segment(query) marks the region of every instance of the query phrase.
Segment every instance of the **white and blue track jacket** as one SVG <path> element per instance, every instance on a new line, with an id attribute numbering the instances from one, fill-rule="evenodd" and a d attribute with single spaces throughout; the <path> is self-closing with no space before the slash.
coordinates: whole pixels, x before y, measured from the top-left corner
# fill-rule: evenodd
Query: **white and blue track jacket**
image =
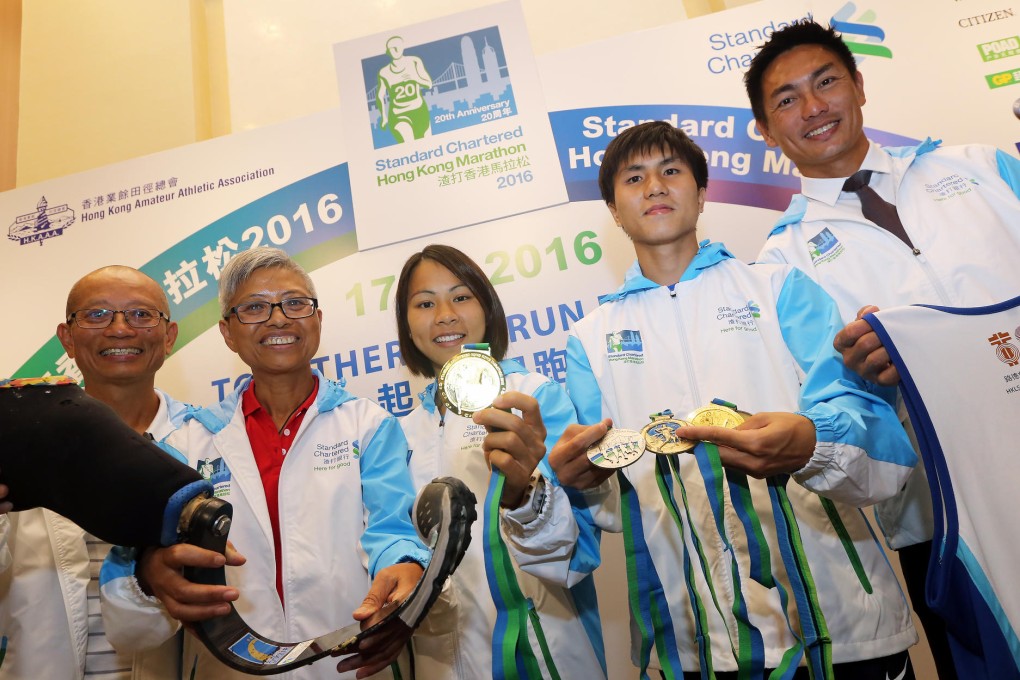
<path id="1" fill-rule="evenodd" d="M 834 302 L 804 274 L 789 266 L 743 264 L 718 244 L 705 242 L 675 287 L 660 286 L 645 278 L 636 262 L 628 272 L 623 286 L 573 327 L 568 342 L 568 391 L 583 425 L 611 416 L 616 427 L 640 430 L 653 414 L 670 408 L 679 418 L 719 397 L 749 412 L 784 411 L 801 413 L 815 424 L 817 443 L 812 459 L 787 486 L 832 642 L 832 658 L 836 663 L 880 657 L 902 651 L 917 641 L 905 600 L 893 573 L 862 512 L 857 507 L 895 494 L 917 460 L 890 405 L 868 392 L 832 349 L 832 338 L 842 324 Z M 611 498 L 600 515 L 607 530 L 624 524 L 630 573 L 641 602 L 655 611 L 639 615 L 632 601 L 632 659 L 639 665 L 643 646 L 660 640 L 651 653 L 649 667 L 691 671 L 699 667 L 691 600 L 685 585 L 684 557 L 695 556 L 691 528 L 700 537 L 720 606 L 715 608 L 703 577 L 696 587 L 706 607 L 715 670 L 726 671 L 737 668 L 727 631 L 735 634 L 729 549 L 718 532 L 698 456 L 681 456 L 679 463 L 690 509 L 682 537 L 660 491 L 655 472 L 657 456 L 647 454 L 621 472 L 620 484 L 632 486 L 639 510 L 627 516 L 627 503 Z M 739 563 L 739 580 L 751 622 L 762 634 L 766 668 L 777 668 L 785 651 L 795 645 L 778 591 L 751 581 L 747 538 L 727 487 L 724 506 L 726 534 Z M 747 481 L 767 543 L 774 544 L 776 530 L 765 481 Z M 770 563 L 782 581 L 782 562 L 773 544 Z M 825 511 L 821 496 L 832 499 L 832 515 Z M 611 518 L 622 512 L 624 523 Z"/>
<path id="2" fill-rule="evenodd" d="M 436 382 L 432 382 L 419 397 L 422 404 L 400 421 L 411 448 L 409 465 L 416 489 L 437 477 L 454 476 L 465 482 L 478 500 L 478 518 L 471 527 L 472 539 L 466 555 L 444 590 L 443 598 L 431 612 L 413 639 L 416 673 L 423 678 L 470 680 L 493 676 L 493 634 L 497 619 L 495 596 L 487 582 L 483 536 L 487 523 L 492 521 L 484 502 L 492 473 L 487 466 L 482 445 L 486 429 L 448 410 L 443 417 L 435 406 Z M 559 486 L 545 458 L 538 467 L 545 480 L 546 497 L 537 518 L 524 524 L 515 520 L 513 511 L 502 513 L 501 532 L 515 566 L 514 571 L 523 594 L 531 600 L 540 619 L 552 658 L 561 677 L 604 678 L 606 674 L 601 629 L 591 570 L 595 565 L 571 563 L 579 535 L 566 490 Z M 499 363 L 506 376 L 507 389 L 529 394 L 537 400 L 546 430 L 547 453 L 568 425 L 576 422 L 573 406 L 561 386 L 536 373 L 528 373 L 518 362 L 506 359 Z M 536 658 L 542 659 L 542 651 L 533 633 L 529 635 Z M 593 555 L 591 548 L 581 554 Z"/>
<path id="3" fill-rule="evenodd" d="M 242 386 L 218 405 L 197 412 L 165 442 L 185 455 L 189 464 L 210 477 L 217 495 L 234 506 L 229 540 L 248 559 L 243 566 L 226 569 L 227 583 L 238 588 L 241 598 L 234 604 L 245 621 L 259 633 L 284 642 L 310 639 L 352 623 L 351 613 L 360 605 L 375 574 L 382 568 L 410 559 L 424 564 L 429 556 L 417 537 L 410 518 L 414 494 L 406 465 L 407 443 L 396 419 L 374 403 L 348 393 L 341 384 L 318 375 L 319 389 L 313 404 L 305 416 L 281 470 L 279 488 L 284 602 L 276 591 L 276 563 L 273 535 L 261 479 L 248 438 L 241 403 Z M 103 590 L 109 634 L 119 648 L 136 649 L 155 646 L 174 633 L 178 625 L 150 598 L 143 598 L 131 571 L 125 569 L 119 584 L 106 583 Z M 191 636 L 185 636 L 183 671 L 188 678 L 247 678 L 232 672 L 215 659 Z M 297 679 L 353 677 L 353 673 L 337 676 L 335 665 L 325 660 L 283 675 Z"/>
<path id="4" fill-rule="evenodd" d="M 814 279 L 835 299 L 845 322 L 853 320 L 864 305 L 875 305 L 882 309 L 909 304 L 930 304 L 959 307 L 995 304 L 1020 294 L 1020 160 L 988 145 L 941 146 L 930 139 L 914 147 L 882 148 L 873 143 L 861 167 L 874 171 L 871 184 L 882 197 L 894 203 L 914 249 L 863 217 L 858 197 L 841 191 L 843 179 L 802 178 L 802 193 L 795 196 L 771 233 L 757 260 L 761 262 L 793 264 Z M 930 495 L 921 465 L 902 493 L 875 508 L 889 547 L 899 548 L 927 541 L 932 537 L 932 515 Z M 872 389 L 895 400 L 894 390 Z M 908 428 L 906 409 L 899 405 L 900 417 Z"/>

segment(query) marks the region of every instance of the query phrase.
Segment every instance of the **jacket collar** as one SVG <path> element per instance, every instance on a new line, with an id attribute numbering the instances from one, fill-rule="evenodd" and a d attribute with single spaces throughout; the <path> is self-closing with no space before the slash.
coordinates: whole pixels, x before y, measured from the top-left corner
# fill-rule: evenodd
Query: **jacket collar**
<path id="1" fill-rule="evenodd" d="M 846 178 L 830 178 L 824 179 L 802 177 L 801 182 L 802 193 L 792 196 L 790 205 L 771 231 L 769 237 L 782 232 L 787 226 L 803 221 L 811 199 L 832 207 L 836 204 L 843 184 Z M 882 147 L 872 141 L 860 169 L 867 169 L 888 174 L 894 170 L 894 159 L 907 159 L 908 167 L 919 157 L 936 149 L 941 145 L 941 140 L 933 140 L 929 137 L 918 145 L 898 147 Z"/>
<path id="2" fill-rule="evenodd" d="M 680 282 L 693 280 L 705 270 L 723 261 L 734 257 L 722 243 L 714 243 L 706 239 L 699 243 L 699 250 L 681 277 Z M 634 293 L 662 287 L 643 275 L 639 264 L 636 260 L 627 271 L 623 285 L 615 292 L 599 297 L 599 304 L 620 300 L 629 295 Z"/>
<path id="3" fill-rule="evenodd" d="M 211 432 L 215 434 L 224 428 L 234 416 L 237 411 L 242 394 L 248 387 L 250 383 L 245 383 L 219 403 L 209 407 L 185 415 L 185 421 L 192 419 L 197 420 Z M 319 412 L 331 411 L 340 405 L 356 397 L 345 389 L 346 381 L 342 378 L 338 381 L 326 379 L 317 369 L 312 371 L 318 379 L 319 388 L 314 402 L 315 410 Z"/>

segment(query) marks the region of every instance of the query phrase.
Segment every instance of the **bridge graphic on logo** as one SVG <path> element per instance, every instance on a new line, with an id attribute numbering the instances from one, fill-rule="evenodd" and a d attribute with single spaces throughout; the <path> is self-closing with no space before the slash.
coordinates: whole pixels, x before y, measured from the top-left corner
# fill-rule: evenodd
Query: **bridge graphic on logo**
<path id="1" fill-rule="evenodd" d="M 885 39 L 885 33 L 883 29 L 875 24 L 876 14 L 872 9 L 863 10 L 855 19 L 852 18 L 856 11 L 856 5 L 852 2 L 848 2 L 835 13 L 830 22 L 833 28 L 840 32 L 845 43 L 852 53 L 856 55 L 892 58 L 892 53 L 890 49 L 881 44 Z"/>

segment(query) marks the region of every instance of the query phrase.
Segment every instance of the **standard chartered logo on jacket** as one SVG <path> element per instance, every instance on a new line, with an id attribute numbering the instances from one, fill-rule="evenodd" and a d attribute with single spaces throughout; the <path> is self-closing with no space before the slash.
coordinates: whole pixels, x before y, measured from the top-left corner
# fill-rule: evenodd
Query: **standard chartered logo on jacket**
<path id="1" fill-rule="evenodd" d="M 736 332 L 758 332 L 757 320 L 761 315 L 760 306 L 751 299 L 744 304 L 736 306 L 718 306 L 716 318 L 721 324 L 720 333 Z"/>
<path id="2" fill-rule="evenodd" d="M 358 440 L 344 440 L 327 443 L 317 443 L 313 452 L 313 471 L 319 471 L 337 470 L 351 467 L 360 457 L 360 449 Z"/>

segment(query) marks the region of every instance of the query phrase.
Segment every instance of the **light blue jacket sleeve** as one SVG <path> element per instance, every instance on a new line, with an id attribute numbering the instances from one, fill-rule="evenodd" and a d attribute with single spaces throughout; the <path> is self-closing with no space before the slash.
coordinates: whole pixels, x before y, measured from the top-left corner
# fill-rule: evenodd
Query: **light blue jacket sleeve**
<path id="1" fill-rule="evenodd" d="M 568 570 L 560 573 L 567 578 L 557 580 L 565 585 L 573 585 L 578 578 L 593 571 L 601 562 L 600 546 L 601 530 L 619 532 L 622 528 L 622 517 L 619 512 L 619 489 L 615 476 L 595 489 L 584 490 L 562 487 L 554 477 L 557 497 L 564 496 L 569 502 L 578 533 L 576 544 L 572 554 Z M 567 392 L 578 422 L 584 425 L 594 424 L 602 420 L 602 397 L 585 352 L 579 340 L 570 334 L 567 345 Z M 549 451 L 558 439 L 558 434 L 555 439 L 550 436 L 547 440 Z"/>
<path id="2" fill-rule="evenodd" d="M 601 391 L 595 378 L 587 355 L 580 341 L 573 335 L 569 335 L 567 345 L 567 390 L 570 399 L 574 406 L 578 421 L 581 425 L 592 425 L 602 420 L 602 402 Z"/>
<path id="3" fill-rule="evenodd" d="M 1020 161 L 1014 157 L 1001 150 L 997 150 L 996 155 L 997 165 L 999 173 L 1002 178 L 1010 187 L 1015 195 L 1020 199 Z"/>
<path id="4" fill-rule="evenodd" d="M 812 420 L 816 431 L 816 445 L 812 457 L 805 467 L 793 474 L 794 479 L 810 490 L 833 500 L 859 506 L 866 506 L 893 496 L 901 489 L 918 459 L 892 406 L 880 396 L 869 392 L 862 379 L 846 368 L 833 346 L 833 337 L 843 325 L 836 304 L 814 281 L 797 269 L 792 269 L 783 284 L 777 303 L 777 312 L 784 339 L 802 374 L 799 413 Z"/>
<path id="5" fill-rule="evenodd" d="M 366 527 L 360 543 L 368 556 L 368 570 L 373 579 L 379 570 L 398 563 L 413 561 L 425 566 L 430 554 L 418 538 L 411 520 L 411 512 L 415 494 L 407 463 L 408 443 L 396 419 L 388 414 L 368 442 L 362 442 L 363 447 L 360 458 L 363 503 L 367 512 Z"/>
<path id="6" fill-rule="evenodd" d="M 601 390 L 595 377 L 588 357 L 580 341 L 573 335 L 569 335 L 567 346 L 567 390 L 580 424 L 591 425 L 601 421 L 603 417 Z M 585 490 L 568 489 L 568 493 L 575 508 L 579 525 L 592 527 L 595 545 L 598 546 L 599 530 L 617 533 L 622 532 L 621 496 L 617 477 L 614 475 L 597 488 Z"/>

